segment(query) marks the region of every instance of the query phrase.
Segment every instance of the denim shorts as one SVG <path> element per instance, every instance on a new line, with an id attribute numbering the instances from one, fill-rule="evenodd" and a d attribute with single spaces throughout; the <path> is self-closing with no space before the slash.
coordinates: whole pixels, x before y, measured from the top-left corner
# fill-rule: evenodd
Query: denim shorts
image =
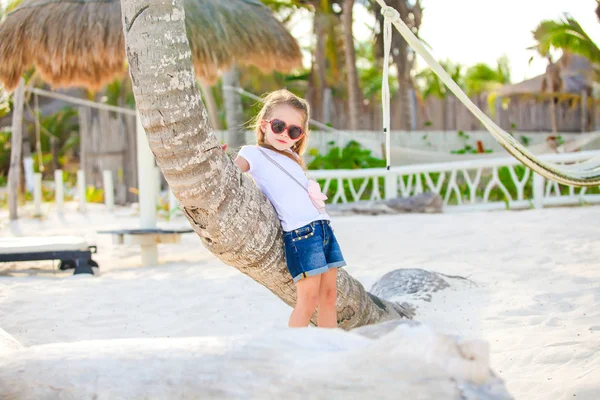
<path id="1" fill-rule="evenodd" d="M 288 231 L 283 234 L 287 267 L 292 277 L 294 282 L 296 282 L 303 278 L 320 274 L 328 271 L 329 269 L 341 267 L 346 265 L 341 250 L 328 220 L 316 220 L 309 224 L 292 231 Z"/>

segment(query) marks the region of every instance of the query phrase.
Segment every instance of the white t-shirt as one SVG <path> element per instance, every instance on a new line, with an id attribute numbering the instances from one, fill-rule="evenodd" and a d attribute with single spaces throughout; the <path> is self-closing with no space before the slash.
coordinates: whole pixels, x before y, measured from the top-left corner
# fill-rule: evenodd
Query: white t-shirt
<path id="1" fill-rule="evenodd" d="M 325 213 L 321 214 L 313 204 L 306 190 L 301 187 L 289 176 L 281 170 L 260 152 L 262 150 L 288 172 L 292 176 L 306 187 L 308 186 L 308 179 L 300 165 L 289 158 L 275 151 L 254 145 L 248 145 L 242 147 L 238 155 L 246 159 L 250 166 L 249 172 L 259 188 L 263 192 L 273 205 L 279 217 L 284 231 L 291 231 L 320 219 L 328 220 L 331 218 Z"/>

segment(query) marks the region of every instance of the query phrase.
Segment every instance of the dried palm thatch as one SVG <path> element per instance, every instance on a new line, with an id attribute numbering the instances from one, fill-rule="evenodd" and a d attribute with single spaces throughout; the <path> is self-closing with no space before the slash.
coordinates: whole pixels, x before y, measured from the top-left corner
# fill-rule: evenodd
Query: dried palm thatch
<path id="1" fill-rule="evenodd" d="M 534 95 L 542 97 L 546 94 L 548 96 L 554 96 L 557 94 L 570 94 L 578 96 L 583 91 L 591 93 L 592 83 L 593 69 L 590 62 L 585 58 L 580 56 L 569 54 L 568 56 L 564 56 L 548 69 L 546 73 L 518 83 L 503 86 L 495 91 L 495 94 L 500 97 L 521 96 Z"/>
<path id="2" fill-rule="evenodd" d="M 45 81 L 55 87 L 79 86 L 96 89 L 125 73 L 125 53 L 119 0 L 24 0 L 0 25 L 0 80 L 10 91 L 18 84 L 19 77 L 33 66 Z M 253 65 L 265 72 L 277 71 L 286 72 L 299 65 L 302 59 L 298 44 L 281 23 L 275 19 L 270 10 L 257 0 L 185 0 L 186 27 L 194 62 L 195 72 L 199 79 L 209 84 L 214 83 L 220 71 L 228 69 L 233 62 L 242 65 Z"/>

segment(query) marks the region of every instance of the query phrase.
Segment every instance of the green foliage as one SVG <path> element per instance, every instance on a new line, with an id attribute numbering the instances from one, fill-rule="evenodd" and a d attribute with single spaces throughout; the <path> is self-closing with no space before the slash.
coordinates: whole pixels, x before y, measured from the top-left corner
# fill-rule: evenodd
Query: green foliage
<path id="1" fill-rule="evenodd" d="M 445 97 L 450 93 L 447 87 L 440 79 L 435 72 L 429 68 L 425 68 L 416 75 L 416 83 L 424 100 L 425 99 L 430 96 L 434 96 L 440 98 L 440 99 Z M 453 81 L 457 83 L 459 87 L 464 88 L 462 65 L 453 62 L 449 60 L 439 62 L 441 65 L 451 77 Z"/>
<path id="2" fill-rule="evenodd" d="M 2 85 L 0 83 L 0 118 L 1 118 L 9 113 L 11 108 L 11 102 L 12 104 L 10 93 L 4 89 Z"/>
<path id="3" fill-rule="evenodd" d="M 175 214 L 181 209 L 177 206 L 171 211 L 169 202 L 168 195 L 166 197 L 160 196 L 157 202 L 156 209 L 158 217 L 162 218 L 167 221 L 170 221 Z"/>
<path id="4" fill-rule="evenodd" d="M 379 159 L 371 155 L 371 151 L 363 148 L 357 141 L 351 141 L 342 149 L 334 145 L 334 142 L 329 142 L 329 149 L 326 155 L 320 155 L 316 149 L 311 149 L 309 154 L 315 157 L 308 165 L 308 169 L 357 169 L 370 168 L 385 167 L 385 160 Z"/>
<path id="5" fill-rule="evenodd" d="M 79 136 L 77 133 L 79 128 L 77 116 L 79 112 L 74 108 L 69 106 L 63 108 L 54 114 L 40 117 L 40 129 L 41 133 L 40 137 L 42 156 L 42 161 L 45 169 L 49 168 L 53 161 L 53 157 L 51 153 L 51 141 L 55 139 L 59 158 L 58 162 L 69 152 L 79 146 Z M 35 124 L 29 124 L 28 129 L 30 132 L 30 137 L 34 138 L 35 132 Z M 40 169 L 38 157 L 34 157 L 34 169 L 39 172 Z"/>
<path id="6" fill-rule="evenodd" d="M 101 188 L 97 188 L 91 185 L 90 185 L 86 187 L 86 202 L 93 203 L 103 203 L 104 201 L 104 190 Z"/>
<path id="7" fill-rule="evenodd" d="M 356 55 L 356 66 L 360 84 L 365 98 L 375 101 L 381 98 L 382 82 L 382 66 L 377 63 L 373 43 L 369 42 L 355 43 Z M 397 92 L 398 88 L 397 76 L 394 74 L 389 74 L 389 84 L 391 94 Z"/>
<path id="8" fill-rule="evenodd" d="M 522 144 L 527 147 L 530 144 L 531 140 L 529 137 L 522 135 L 520 137 Z"/>
<path id="9" fill-rule="evenodd" d="M 504 56 L 497 59 L 497 66 L 493 68 L 484 63 L 478 63 L 468 69 L 465 74 L 464 79 L 464 86 L 468 95 L 473 95 L 492 90 L 505 84 L 510 83 L 510 73 L 508 57 Z"/>
<path id="10" fill-rule="evenodd" d="M 2 130 L 0 133 L 0 176 L 5 177 L 7 176 L 10 161 L 11 137 L 11 132 L 7 130 Z M 0 186 L 5 186 L 6 183 L 0 183 Z"/>
<path id="11" fill-rule="evenodd" d="M 588 58 L 593 63 L 600 64 L 600 50 L 596 44 L 585 31 L 577 21 L 565 12 L 562 19 L 558 21 L 546 20 L 542 21 L 533 33 L 534 38 L 538 43 L 530 48 L 538 51 L 539 54 L 544 57 L 548 56 L 552 49 L 559 49 Z"/>
<path id="12" fill-rule="evenodd" d="M 310 149 L 309 154 L 315 157 L 308 165 L 308 170 L 317 169 L 355 169 L 378 168 L 385 167 L 385 160 L 371 156 L 371 150 L 365 149 L 356 141 L 351 141 L 342 149 L 334 145 L 333 141 L 328 143 L 329 147 L 328 152 L 324 155 L 319 154 L 316 149 Z M 338 183 L 335 179 L 330 182 L 328 189 L 325 193 L 331 201 L 338 189 Z M 369 199 L 374 189 L 374 187 L 372 179 L 370 179 L 362 196 Z M 348 200 L 352 199 L 352 193 L 348 180 L 343 181 L 345 195 Z M 364 182 L 365 177 L 364 178 L 352 179 L 352 185 L 357 192 Z M 384 178 L 378 178 L 378 186 L 381 198 L 384 198 Z M 322 190 L 326 180 L 319 180 Z"/>
<path id="13" fill-rule="evenodd" d="M 106 97 L 106 104 L 117 106 L 133 108 L 135 107 L 135 99 L 133 93 L 129 76 L 128 76 L 123 79 L 116 79 L 112 82 L 107 85 L 105 89 Z"/>
<path id="14" fill-rule="evenodd" d="M 464 133 L 464 131 L 458 131 L 457 134 L 460 138 L 464 140 L 464 143 L 463 148 L 456 150 L 452 150 L 451 153 L 454 154 L 477 154 L 479 153 L 477 149 L 468 143 L 470 136 Z M 485 149 L 484 152 L 487 153 L 491 153 L 494 151 L 491 149 Z"/>

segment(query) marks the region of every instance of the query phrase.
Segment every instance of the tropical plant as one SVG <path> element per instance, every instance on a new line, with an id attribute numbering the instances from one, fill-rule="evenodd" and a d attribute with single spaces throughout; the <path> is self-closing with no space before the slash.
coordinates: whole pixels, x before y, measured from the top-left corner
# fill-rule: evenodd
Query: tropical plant
<path id="1" fill-rule="evenodd" d="M 537 51 L 541 56 L 546 57 L 549 55 L 552 49 L 559 49 L 569 53 L 580 55 L 588 59 L 596 65 L 600 65 L 600 49 L 587 33 L 575 19 L 565 12 L 562 19 L 557 21 L 549 20 L 543 20 L 533 32 L 533 36 L 537 43 L 529 48 Z"/>
<path id="2" fill-rule="evenodd" d="M 502 56 L 497 60 L 497 64 L 495 68 L 493 68 L 484 63 L 478 63 L 467 69 L 467 70 L 464 76 L 464 86 L 468 95 L 474 95 L 490 91 L 505 84 L 510 83 L 510 74 L 509 61 L 506 56 Z"/>
<path id="3" fill-rule="evenodd" d="M 351 141 L 342 149 L 335 145 L 334 140 L 328 143 L 329 148 L 326 154 L 320 154 L 317 149 L 311 148 L 308 153 L 315 158 L 308 165 L 308 169 L 354 169 L 383 168 L 386 164 L 385 160 L 377 158 L 372 155 L 370 150 L 363 148 L 357 141 Z M 337 193 L 338 187 L 338 181 L 334 179 L 330 183 L 326 195 L 331 199 Z M 374 188 L 373 180 L 369 180 L 362 195 L 366 198 L 370 198 Z M 352 191 L 348 180 L 342 180 L 346 198 L 352 198 Z M 378 188 L 380 198 L 384 198 L 384 179 L 379 177 Z M 354 188 L 361 187 L 365 178 L 360 178 L 351 180 Z M 325 180 L 319 180 L 319 184 L 324 188 Z"/>
<path id="4" fill-rule="evenodd" d="M 594 67 L 596 80 L 600 80 L 600 49 L 583 29 L 579 23 L 566 12 L 560 21 L 543 20 L 532 33 L 537 43 L 528 49 L 535 50 L 541 56 L 547 59 L 548 65 L 542 85 L 542 91 L 548 91 L 553 94 L 559 92 L 562 88 L 563 84 L 561 76 L 561 67 L 560 63 L 554 61 L 552 55 L 552 50 L 561 50 L 567 54 L 573 53 L 586 57 L 596 66 Z M 555 96 L 550 103 L 553 132 L 558 132 L 558 127 L 556 109 L 557 98 Z"/>
<path id="5" fill-rule="evenodd" d="M 360 84 L 362 88 L 365 98 L 380 102 L 382 86 L 382 71 L 376 59 L 376 52 L 373 43 L 368 42 L 358 43 L 356 50 L 356 61 Z M 396 93 L 398 89 L 398 84 L 397 77 L 393 74 L 389 76 L 390 93 Z"/>
<path id="6" fill-rule="evenodd" d="M 443 83 L 435 72 L 429 68 L 424 68 L 415 75 L 415 80 L 418 88 L 423 99 L 432 96 L 439 98 L 445 98 L 450 93 L 446 85 Z M 464 88 L 463 67 L 461 64 L 452 62 L 451 60 L 440 61 L 440 65 L 446 70 L 453 80 L 455 82 L 462 88 Z"/>
<path id="7" fill-rule="evenodd" d="M 38 115 L 40 126 L 40 142 L 42 157 L 42 162 L 44 166 L 43 170 L 53 170 L 54 168 L 63 164 L 65 157 L 79 145 L 79 135 L 77 135 L 79 128 L 77 117 L 78 111 L 73 107 L 67 106 L 53 114 L 46 116 Z M 34 157 L 34 167 L 37 172 L 41 170 L 38 157 Z M 36 129 L 32 123 L 28 130 Z"/>

